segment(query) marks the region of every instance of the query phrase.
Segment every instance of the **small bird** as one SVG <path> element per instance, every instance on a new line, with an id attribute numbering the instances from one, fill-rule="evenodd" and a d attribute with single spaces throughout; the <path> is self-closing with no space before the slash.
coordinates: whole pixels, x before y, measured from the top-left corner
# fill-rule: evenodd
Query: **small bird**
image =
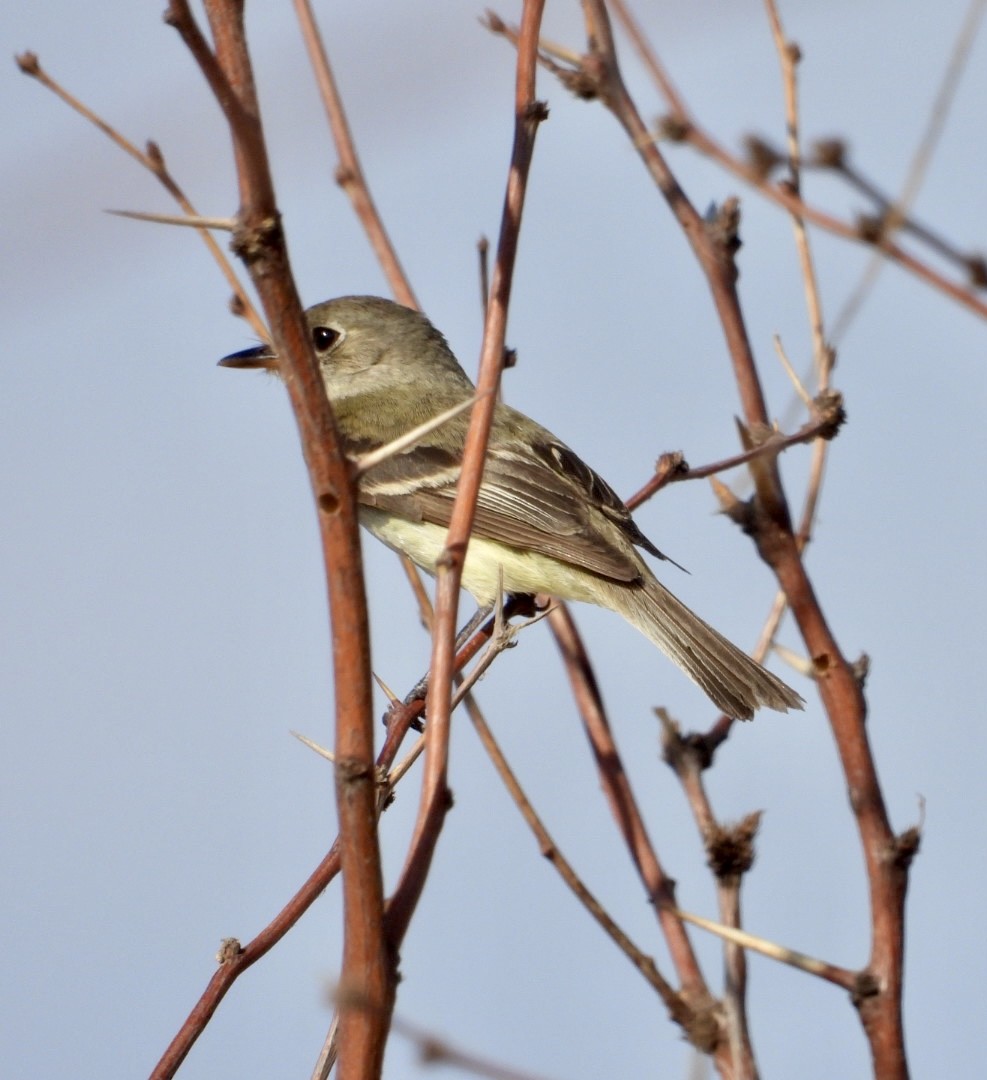
<path id="1" fill-rule="evenodd" d="M 560 599 L 589 602 L 618 612 L 675 662 L 727 716 L 748 720 L 761 705 L 780 711 L 803 708 L 801 697 L 688 609 L 657 580 L 637 549 L 667 559 L 643 534 L 614 490 L 567 445 L 516 409 L 498 403 L 496 409 L 461 583 L 483 607 L 494 603 L 501 589 L 508 594 L 546 594 Z M 360 456 L 384 445 L 474 395 L 476 390 L 439 331 L 419 312 L 375 296 L 346 296 L 315 305 L 306 312 L 312 342 L 347 455 Z M 359 476 L 359 521 L 375 536 L 431 574 L 446 542 L 469 420 L 463 412 Z M 219 362 L 226 367 L 278 370 L 278 357 L 264 345 L 230 355 Z"/>

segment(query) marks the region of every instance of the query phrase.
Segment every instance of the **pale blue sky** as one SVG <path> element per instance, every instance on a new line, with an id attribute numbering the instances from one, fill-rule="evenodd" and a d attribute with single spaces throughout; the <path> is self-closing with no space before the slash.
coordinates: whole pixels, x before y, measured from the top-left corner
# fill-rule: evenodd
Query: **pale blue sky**
<path id="1" fill-rule="evenodd" d="M 222 936 L 252 937 L 311 871 L 335 833 L 330 770 L 288 735 L 289 728 L 331 742 L 326 620 L 313 516 L 287 400 L 275 381 L 217 369 L 214 361 L 252 341 L 225 309 L 226 289 L 194 235 L 105 216 L 104 207 L 170 211 L 155 182 L 8 62 L 2 93 L 5 362 L 0 367 L 0 594 L 3 1030 L 4 1075 L 131 1078 L 148 1072 L 204 986 Z M 896 829 L 927 819 L 909 896 L 906 1010 L 914 1075 L 970 1076 L 982 1058 L 984 749 L 983 671 L 985 326 L 892 267 L 841 345 L 835 385 L 845 393 L 850 422 L 834 445 L 809 567 L 846 654 L 870 653 L 870 729 Z M 734 452 L 736 401 L 707 292 L 685 244 L 614 120 L 540 77 L 552 117 L 539 133 L 508 340 L 520 351 L 505 397 L 556 431 L 625 495 L 638 488 L 661 451 L 680 448 L 697 465 Z M 475 1052 L 557 1078 L 685 1076 L 690 1054 L 641 980 L 606 942 L 541 859 L 464 721 L 454 732 L 451 780 L 456 800 L 404 952 L 398 1014 Z M 511 133 L 512 51 L 477 26 L 482 5 L 391 2 L 320 11 L 371 184 L 423 305 L 471 371 L 480 346 L 474 242 L 496 234 Z M 860 854 L 830 736 L 811 686 L 795 678 L 809 705 L 802 717 L 764 715 L 736 732 L 707 779 L 721 817 L 766 811 L 743 906 L 750 930 L 849 967 L 866 961 L 867 910 Z M 67 3 L 7 6 L 1 34 L 8 55 L 32 48 L 54 74 L 139 142 L 153 137 L 200 210 L 221 216 L 236 209 L 228 138 L 201 78 L 157 6 L 110 1 L 98 10 Z M 799 1 L 782 12 L 802 50 L 805 135 L 846 135 L 865 171 L 893 188 L 901 185 L 966 5 Z M 546 630 L 530 630 L 479 689 L 490 719 L 561 846 L 640 946 L 669 970 L 653 916 L 614 833 Z M 334 157 L 288 5 L 255 5 L 249 21 L 294 267 L 304 301 L 387 288 L 346 202 L 331 181 Z M 322 990 L 335 973 L 340 911 L 335 887 L 280 946 L 239 982 L 181 1072 L 184 1078 L 307 1077 L 329 1019 Z M 658 750 L 652 706 L 664 704 L 689 728 L 712 722 L 703 696 L 612 614 L 578 610 L 654 840 L 686 907 L 714 917 L 716 902 L 694 827 Z M 781 140 L 778 69 L 759 3 L 638 6 L 674 77 L 704 123 L 730 144 L 752 129 Z M 701 483 L 669 489 L 636 516 L 645 533 L 693 573 L 661 572 L 682 598 L 743 645 L 753 643 L 773 594 L 771 579 Z M 776 331 L 802 367 L 809 341 L 790 229 L 781 215 L 682 148 L 669 157 L 697 205 L 743 195 L 742 294 L 774 414 L 785 413 L 791 393 L 770 346 Z M 751 1020 L 763 1076 L 819 1080 L 867 1075 L 866 1047 L 847 998 L 829 986 L 756 958 L 751 963 Z M 979 40 L 916 211 L 963 247 L 985 250 L 987 43 Z M 396 689 L 419 676 L 428 651 L 395 558 L 369 540 L 365 546 L 377 672 Z M 821 236 L 816 244 L 826 315 L 839 309 L 868 254 Z M 409 785 L 383 822 L 388 881 L 394 883 L 416 803 Z M 546 34 L 579 48 L 577 5 L 548 5 Z M 809 181 L 809 194 L 845 217 L 859 204 L 834 184 Z M 426 1073 L 398 1038 L 388 1052 L 389 1079 Z M 663 108 L 625 50 L 629 80 L 646 116 Z M 721 967 L 716 944 L 696 938 L 714 987 Z M 799 449 L 783 462 L 797 494 L 808 456 Z"/>

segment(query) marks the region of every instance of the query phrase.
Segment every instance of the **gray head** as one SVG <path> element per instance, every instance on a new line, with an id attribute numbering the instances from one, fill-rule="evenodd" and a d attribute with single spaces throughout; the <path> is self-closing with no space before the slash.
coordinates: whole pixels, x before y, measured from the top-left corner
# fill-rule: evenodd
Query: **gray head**
<path id="1" fill-rule="evenodd" d="M 354 396 L 420 384 L 424 377 L 440 368 L 442 379 L 470 392 L 471 384 L 450 350 L 444 338 L 421 313 L 388 300 L 372 296 L 345 296 L 314 305 L 305 312 L 313 343 L 329 397 L 335 402 Z M 277 356 L 269 346 L 262 346 L 225 357 L 220 363 L 229 367 L 278 369 Z"/>

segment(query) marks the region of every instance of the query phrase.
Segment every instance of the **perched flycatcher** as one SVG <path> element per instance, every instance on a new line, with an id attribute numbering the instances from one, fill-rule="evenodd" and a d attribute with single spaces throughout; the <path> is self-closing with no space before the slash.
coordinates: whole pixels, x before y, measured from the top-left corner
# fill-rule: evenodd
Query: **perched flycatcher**
<path id="1" fill-rule="evenodd" d="M 643 534 L 614 490 L 552 433 L 508 405 L 497 405 L 461 584 L 482 606 L 494 603 L 501 583 L 508 594 L 547 594 L 562 599 L 588 602 L 616 611 L 666 653 L 729 716 L 747 720 L 760 705 L 781 711 L 803 707 L 800 696 L 690 611 L 656 579 L 637 549 L 665 558 Z M 474 387 L 441 335 L 422 314 L 381 298 L 357 296 L 329 300 L 306 311 L 312 341 L 347 454 L 358 456 L 387 443 L 474 395 Z M 375 536 L 431 574 L 446 541 L 469 420 L 466 411 L 360 476 L 358 497 L 361 523 Z M 278 369 L 278 358 L 268 346 L 260 346 L 228 356 L 220 363 L 229 367 Z"/>

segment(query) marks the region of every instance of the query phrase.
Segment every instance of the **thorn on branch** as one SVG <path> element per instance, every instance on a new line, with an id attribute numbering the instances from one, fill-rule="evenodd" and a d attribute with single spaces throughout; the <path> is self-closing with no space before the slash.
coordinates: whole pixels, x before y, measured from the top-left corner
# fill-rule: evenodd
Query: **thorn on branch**
<path id="1" fill-rule="evenodd" d="M 740 500 L 730 487 L 714 476 L 710 478 L 712 488 L 722 513 L 737 525 L 748 535 L 753 535 L 755 527 L 752 500 Z"/>
<path id="2" fill-rule="evenodd" d="M 866 653 L 861 653 L 857 660 L 852 663 L 851 668 L 851 673 L 858 685 L 862 690 L 865 686 L 870 669 L 870 656 Z"/>

